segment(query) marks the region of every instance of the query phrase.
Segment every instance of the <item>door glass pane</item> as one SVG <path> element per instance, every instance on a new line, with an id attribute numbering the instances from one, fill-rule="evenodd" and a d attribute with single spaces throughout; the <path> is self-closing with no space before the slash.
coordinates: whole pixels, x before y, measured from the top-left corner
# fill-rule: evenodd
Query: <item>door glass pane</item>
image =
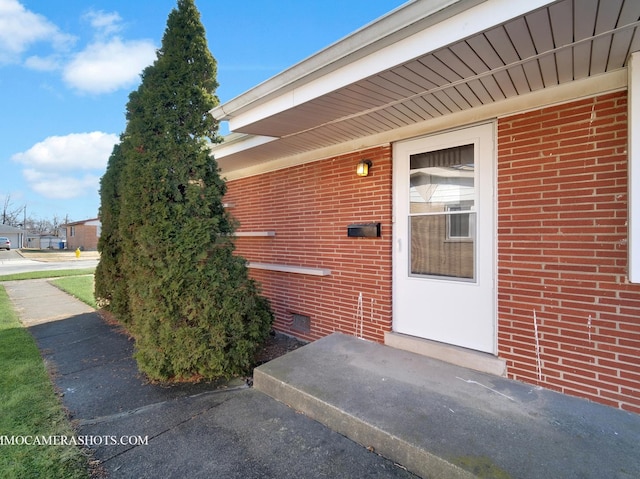
<path id="1" fill-rule="evenodd" d="M 409 268 L 410 274 L 463 279 L 475 279 L 475 231 L 476 227 L 474 144 L 410 155 L 410 263 Z"/>

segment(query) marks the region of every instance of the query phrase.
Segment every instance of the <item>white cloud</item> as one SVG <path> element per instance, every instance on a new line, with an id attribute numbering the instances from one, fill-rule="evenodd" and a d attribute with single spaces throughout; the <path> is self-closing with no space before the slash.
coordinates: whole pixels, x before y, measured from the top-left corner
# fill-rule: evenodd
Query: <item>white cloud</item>
<path id="1" fill-rule="evenodd" d="M 75 41 L 75 37 L 61 32 L 58 27 L 41 15 L 32 12 L 28 10 L 16 0 L 0 0 L 0 63 L 6 63 L 19 61 L 20 55 L 30 48 L 34 43 L 41 42 L 49 43 L 57 50 L 65 50 Z"/>
<path id="2" fill-rule="evenodd" d="M 97 11 L 92 10 L 83 15 L 83 19 L 88 20 L 92 27 L 96 30 L 98 34 L 105 35 L 110 35 L 119 32 L 122 28 L 121 24 L 122 19 L 117 12 L 113 12 L 107 13 L 101 10 Z"/>
<path id="3" fill-rule="evenodd" d="M 93 30 L 92 40 L 81 50 L 71 54 L 68 49 L 76 39 L 71 35 L 62 32 L 58 27 L 43 16 L 28 10 L 17 0 L 0 0 L 0 64 L 20 61 L 23 55 L 37 43 L 45 43 L 52 47 L 53 51 L 28 56 L 24 63 L 27 68 L 38 71 L 60 71 L 65 84 L 81 93 L 99 94 L 108 93 L 124 88 L 129 88 L 136 85 L 144 68 L 152 63 L 156 57 L 156 47 L 151 40 L 127 40 L 115 35 L 122 30 L 122 17 L 116 12 L 108 12 L 91 10 L 83 15 L 82 19 L 89 23 Z"/>
<path id="4" fill-rule="evenodd" d="M 94 29 L 94 41 L 83 50 L 75 54 L 63 69 L 63 79 L 71 87 L 81 92 L 94 94 L 109 93 L 119 89 L 133 86 L 139 81 L 142 70 L 156 59 L 156 46 L 149 40 L 126 40 L 114 35 L 122 29 L 122 19 L 117 12 L 108 12 L 91 10 L 83 16 L 84 20 L 88 21 Z"/>
<path id="5" fill-rule="evenodd" d="M 15 161 L 33 167 L 56 170 L 64 169 L 69 170 L 78 168 L 83 169 L 104 169 L 114 146 L 119 140 L 118 135 L 96 131 L 88 133 L 76 133 L 63 136 L 51 136 L 36 144 L 25 152 L 17 153 L 11 157 Z"/>
<path id="6" fill-rule="evenodd" d="M 139 80 L 143 69 L 154 61 L 156 57 L 156 46 L 149 40 L 133 41 L 123 41 L 117 37 L 105 42 L 99 42 L 91 44 L 83 51 L 76 54 L 70 63 L 64 67 L 63 77 L 66 83 L 73 88 L 82 92 L 96 94 L 107 93 L 135 85 Z"/>
<path id="7" fill-rule="evenodd" d="M 34 55 L 29 57 L 25 60 L 25 66 L 31 69 L 39 71 L 54 71 L 60 69 L 60 59 L 57 55 L 53 55 L 46 57 L 38 56 Z"/>
<path id="8" fill-rule="evenodd" d="M 70 199 L 84 196 L 89 193 L 94 195 L 99 189 L 100 175 L 85 174 L 79 177 L 61 174 L 53 172 L 43 172 L 31 169 L 25 169 L 22 173 L 32 189 L 46 198 L 55 199 Z"/>
<path id="9" fill-rule="evenodd" d="M 72 134 L 64 136 L 52 136 L 36 144 L 28 150 L 12 156 L 12 160 L 24 165 L 23 175 L 33 190 L 48 198 L 65 199 L 82 196 L 89 192 L 96 193 L 99 183 L 99 179 L 103 174 L 113 147 L 119 140 L 118 135 L 96 132 Z"/>

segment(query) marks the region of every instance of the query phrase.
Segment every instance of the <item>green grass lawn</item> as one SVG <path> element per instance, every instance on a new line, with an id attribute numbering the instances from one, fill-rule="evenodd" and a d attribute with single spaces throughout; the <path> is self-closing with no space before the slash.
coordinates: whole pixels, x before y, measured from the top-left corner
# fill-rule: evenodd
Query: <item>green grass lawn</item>
<path id="1" fill-rule="evenodd" d="M 95 268 L 88 268 L 86 269 L 79 269 L 47 271 L 20 273 L 5 275 L 0 275 L 0 282 L 4 281 L 23 280 L 49 278 L 73 276 L 94 274 Z"/>
<path id="2" fill-rule="evenodd" d="M 29 478 L 56 478 L 65 479 L 88 478 L 88 458 L 79 447 L 71 445 L 6 445 L 13 438 L 28 438 L 53 436 L 70 438 L 74 434 L 52 385 L 36 344 L 29 332 L 21 325 L 4 289 L 0 286 L 0 376 L 0 466 L 1 476 L 8 479 Z"/>
<path id="3" fill-rule="evenodd" d="M 89 275 L 64 277 L 50 281 L 50 283 L 94 308 L 97 308 L 94 296 L 94 278 L 93 273 Z"/>

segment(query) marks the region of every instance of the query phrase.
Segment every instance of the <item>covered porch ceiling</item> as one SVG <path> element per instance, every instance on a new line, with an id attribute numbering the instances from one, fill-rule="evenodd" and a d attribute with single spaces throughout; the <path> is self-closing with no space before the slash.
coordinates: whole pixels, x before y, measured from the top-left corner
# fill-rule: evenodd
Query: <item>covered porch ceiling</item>
<path id="1" fill-rule="evenodd" d="M 529 0 L 522 2 L 498 0 L 453 1 L 415 0 L 404 5 L 389 14 L 241 96 L 212 110 L 212 115 L 220 121 L 228 121 L 233 134 L 212 151 L 225 173 L 366 138 L 460 112 L 596 76 L 625 69 L 631 52 L 640 50 L 640 0 Z"/>

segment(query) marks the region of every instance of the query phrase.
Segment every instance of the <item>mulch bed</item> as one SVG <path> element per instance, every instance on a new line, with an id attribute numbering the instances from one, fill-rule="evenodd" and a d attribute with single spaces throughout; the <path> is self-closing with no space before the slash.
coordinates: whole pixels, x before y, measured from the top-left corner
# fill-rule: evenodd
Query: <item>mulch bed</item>
<path id="1" fill-rule="evenodd" d="M 256 367 L 284 355 L 301 347 L 309 343 L 291 336 L 272 330 L 266 340 L 258 349 L 254 362 L 254 367 Z M 126 330 L 115 318 L 108 310 L 102 309 L 98 309 L 98 313 L 106 323 L 117 328 L 120 333 L 128 336 L 132 339 Z"/>
<path id="2" fill-rule="evenodd" d="M 275 331 L 271 331 L 270 335 L 260 348 L 256 355 L 255 366 L 258 366 L 272 360 L 284 355 L 303 346 L 307 343 L 294 337 Z"/>

